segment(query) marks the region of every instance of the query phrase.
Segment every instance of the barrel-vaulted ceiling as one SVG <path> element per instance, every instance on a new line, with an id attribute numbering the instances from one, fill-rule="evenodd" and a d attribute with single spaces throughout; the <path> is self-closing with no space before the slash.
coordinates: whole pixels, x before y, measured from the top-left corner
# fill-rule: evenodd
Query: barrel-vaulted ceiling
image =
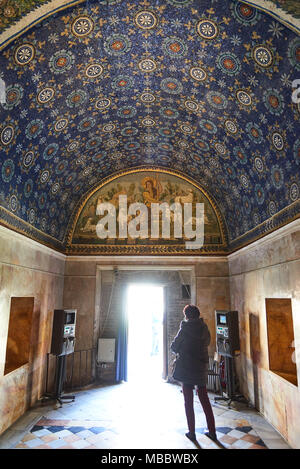
<path id="1" fill-rule="evenodd" d="M 112 174 L 136 167 L 157 167 L 173 169 L 195 180 L 216 202 L 227 227 L 229 247 L 233 249 L 251 241 L 299 216 L 300 170 L 300 106 L 292 101 L 292 82 L 300 77 L 300 36 L 260 10 L 235 0 L 179 0 L 107 1 L 90 0 L 56 13 L 26 32 L 8 45 L 0 54 L 0 76 L 6 85 L 6 103 L 0 105 L 0 212 L 2 223 L 60 249 L 64 247 L 70 222 L 82 197 Z"/>

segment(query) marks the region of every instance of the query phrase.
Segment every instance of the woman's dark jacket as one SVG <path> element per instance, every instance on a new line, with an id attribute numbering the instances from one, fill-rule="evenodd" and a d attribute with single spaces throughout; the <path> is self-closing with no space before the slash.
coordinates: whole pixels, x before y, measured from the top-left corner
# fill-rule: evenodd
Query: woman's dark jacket
<path id="1" fill-rule="evenodd" d="M 193 384 L 198 384 L 200 378 L 206 370 L 209 361 L 208 352 L 208 346 L 210 343 L 211 337 L 207 326 L 201 318 L 193 320 L 182 321 L 178 332 L 171 345 L 171 350 L 177 354 L 173 376 L 174 379 L 181 382 Z"/>

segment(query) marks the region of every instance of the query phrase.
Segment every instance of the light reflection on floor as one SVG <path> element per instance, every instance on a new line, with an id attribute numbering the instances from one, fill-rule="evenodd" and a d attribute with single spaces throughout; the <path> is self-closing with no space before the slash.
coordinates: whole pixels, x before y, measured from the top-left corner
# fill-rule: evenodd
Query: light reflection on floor
<path id="1" fill-rule="evenodd" d="M 152 383 L 148 380 L 94 388 L 78 392 L 74 403 L 64 404 L 62 408 L 57 408 L 53 405 L 37 406 L 26 413 L 22 418 L 0 437 L 0 448 L 44 448 L 129 449 L 195 449 L 195 445 L 185 437 L 186 425 L 182 394 L 179 386 L 158 381 Z M 270 448 L 288 448 L 288 446 L 277 432 L 256 411 L 240 405 L 240 411 L 231 410 L 219 405 L 214 407 L 219 438 L 225 447 L 232 449 L 237 448 L 250 449 L 256 440 L 261 440 Z M 220 449 L 202 434 L 206 425 L 201 407 L 195 396 L 196 430 L 199 445 L 205 449 Z"/>

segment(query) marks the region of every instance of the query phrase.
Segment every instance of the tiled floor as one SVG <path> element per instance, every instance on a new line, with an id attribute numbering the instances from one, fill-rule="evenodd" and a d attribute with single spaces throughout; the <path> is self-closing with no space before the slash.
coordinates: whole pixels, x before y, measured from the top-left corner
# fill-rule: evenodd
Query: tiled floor
<path id="1" fill-rule="evenodd" d="M 123 384 L 87 389 L 76 393 L 76 400 L 72 403 L 65 403 L 62 408 L 57 408 L 54 404 L 38 405 L 29 411 L 25 415 L 0 437 L 0 448 L 41 449 L 169 449 L 195 449 L 195 445 L 185 437 L 186 425 L 182 394 L 178 386 L 161 382 L 154 385 Z M 288 449 L 289 447 L 277 432 L 256 411 L 238 403 L 238 409 L 230 410 L 222 404 L 214 405 L 213 409 L 216 418 L 217 432 L 219 443 L 215 444 L 204 435 L 206 421 L 200 405 L 195 395 L 196 431 L 198 446 L 205 449 L 218 449 L 222 448 L 233 449 Z"/>

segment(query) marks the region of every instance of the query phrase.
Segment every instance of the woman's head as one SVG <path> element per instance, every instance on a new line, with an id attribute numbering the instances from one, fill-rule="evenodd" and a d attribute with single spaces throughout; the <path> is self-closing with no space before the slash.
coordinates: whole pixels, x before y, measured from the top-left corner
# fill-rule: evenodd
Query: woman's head
<path id="1" fill-rule="evenodd" d="M 186 305 L 183 310 L 184 316 L 185 314 L 186 319 L 198 319 L 200 316 L 200 311 L 197 306 L 193 305 Z"/>

